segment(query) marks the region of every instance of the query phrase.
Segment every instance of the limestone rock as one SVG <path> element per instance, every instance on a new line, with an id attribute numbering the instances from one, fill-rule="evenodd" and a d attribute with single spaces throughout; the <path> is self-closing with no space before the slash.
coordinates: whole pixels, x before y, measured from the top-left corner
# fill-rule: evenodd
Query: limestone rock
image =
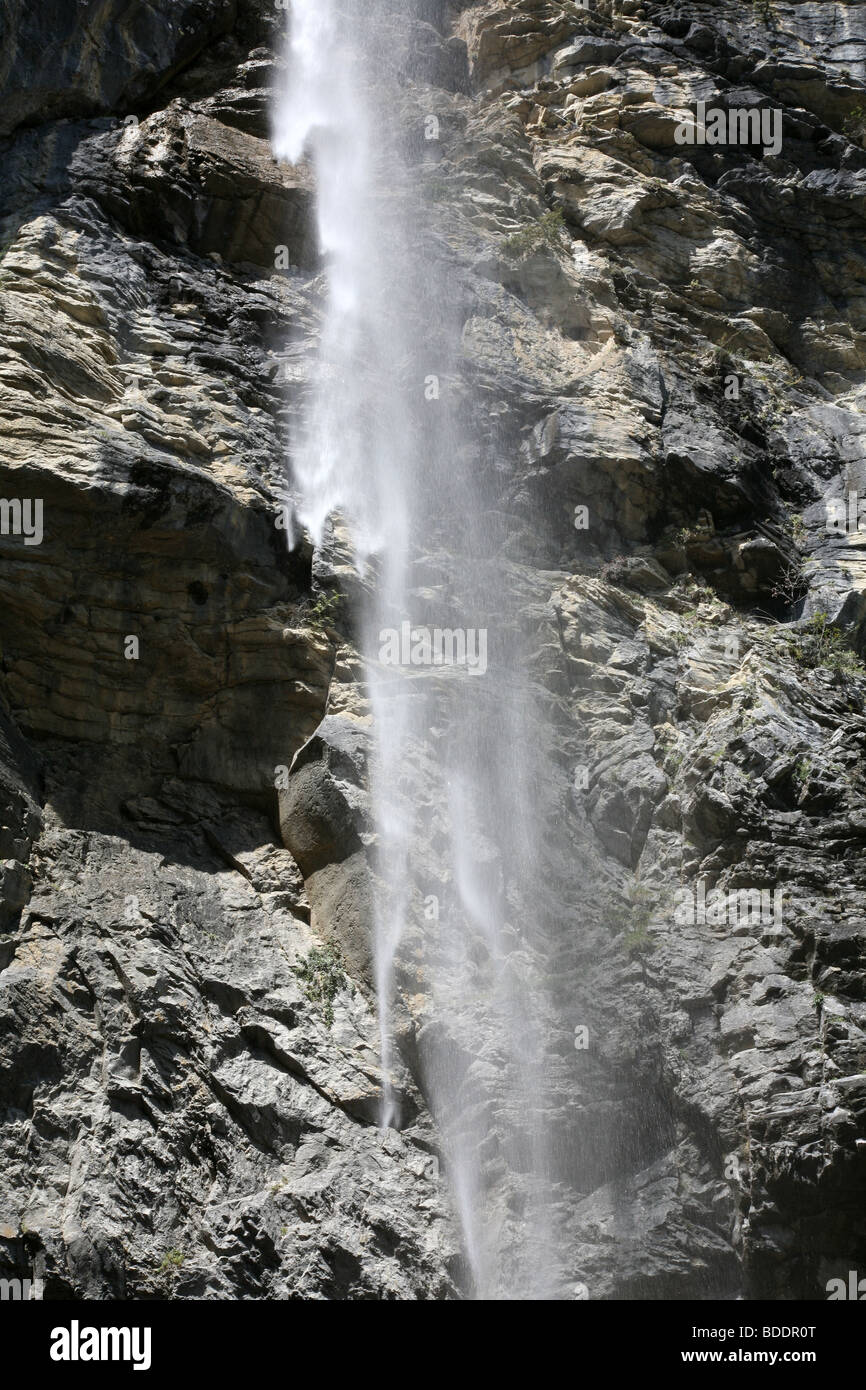
<path id="1" fill-rule="evenodd" d="M 568 1253 L 561 1296 L 583 1283 L 592 1299 L 823 1299 L 827 1277 L 866 1265 L 862 1220 L 866 1054 L 864 826 L 866 583 L 861 529 L 847 525 L 849 495 L 866 490 L 864 255 L 866 8 L 862 4 L 600 3 L 592 9 L 556 0 L 388 6 L 396 112 L 424 199 L 409 225 L 448 269 L 463 341 L 456 390 L 502 501 L 492 517 L 534 645 L 526 677 L 546 712 L 552 772 L 537 798 L 547 834 L 538 912 L 546 949 L 532 957 L 517 933 L 509 969 L 550 982 L 548 1126 L 557 1158 L 555 1217 Z M 376 843 L 367 800 L 369 713 L 350 619 L 322 619 L 323 593 L 361 594 L 338 520 L 316 551 L 297 525 L 285 458 L 302 416 L 323 306 L 310 170 L 275 164 L 268 146 L 268 102 L 283 69 L 278 14 L 265 0 L 180 0 L 30 5 L 10 0 L 0 22 L 4 181 L 0 217 L 0 497 L 43 503 L 42 544 L 8 530 L 0 543 L 0 1274 L 26 1276 L 37 1261 L 52 1297 L 446 1299 L 459 1296 L 459 1235 L 419 1062 L 435 1018 L 416 915 L 439 879 L 437 806 L 409 888 L 410 912 L 398 968 L 401 1130 L 380 1131 L 382 1080 L 371 943 Z M 467 943 L 480 1002 L 441 1045 L 453 1062 L 461 1103 L 487 1118 L 486 1154 L 504 1241 L 519 1249 L 519 1183 L 507 1151 L 523 1120 L 493 1103 L 502 1067 L 485 1025 L 483 945 Z M 699 101 L 782 112 L 782 149 L 677 143 Z M 446 538 L 431 537 L 423 584 L 449 563 Z M 434 318 L 419 286 L 416 331 L 427 340 Z M 503 866 L 475 848 L 491 881 Z M 441 138 L 422 139 L 434 110 Z"/>

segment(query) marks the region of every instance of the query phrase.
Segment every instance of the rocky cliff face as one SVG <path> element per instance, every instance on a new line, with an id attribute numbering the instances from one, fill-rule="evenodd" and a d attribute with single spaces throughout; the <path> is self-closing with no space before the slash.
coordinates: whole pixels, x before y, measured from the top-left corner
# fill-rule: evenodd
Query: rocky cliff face
<path id="1" fill-rule="evenodd" d="M 463 320 L 463 379 L 487 406 L 480 428 L 487 465 L 501 472 L 504 542 L 538 642 L 533 677 L 549 708 L 558 767 L 548 812 L 570 825 L 574 852 L 553 892 L 550 971 L 589 1045 L 564 1037 L 551 1117 L 573 1276 L 595 1298 L 822 1297 L 828 1277 L 866 1264 L 861 1212 L 866 1184 L 866 802 L 861 533 L 847 519 L 850 493 L 866 492 L 865 364 L 866 8 L 854 3 L 498 0 L 414 7 L 395 4 L 387 62 L 397 73 L 406 136 Z M 375 1127 L 381 1080 L 367 938 L 370 834 L 365 791 L 365 702 L 351 628 L 353 580 L 338 530 L 321 550 L 286 543 L 286 442 L 301 409 L 323 301 L 308 169 L 277 165 L 269 149 L 268 101 L 281 72 L 282 11 L 259 0 L 41 5 L 8 0 L 2 14 L 1 498 L 0 661 L 0 1260 L 11 1273 L 43 1272 L 49 1296 L 446 1299 L 460 1291 L 460 1245 L 417 1063 L 424 961 L 403 960 L 403 1130 Z M 723 112 L 774 112 L 780 145 L 680 143 L 699 101 Z M 743 913 L 718 897 L 764 891 L 779 909 Z"/>

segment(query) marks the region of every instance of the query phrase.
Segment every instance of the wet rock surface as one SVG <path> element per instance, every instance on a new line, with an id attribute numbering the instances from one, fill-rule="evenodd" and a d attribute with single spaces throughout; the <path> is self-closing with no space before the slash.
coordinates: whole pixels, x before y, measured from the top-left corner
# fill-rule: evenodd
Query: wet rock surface
<path id="1" fill-rule="evenodd" d="M 546 958 L 514 961 L 555 981 L 560 1059 L 549 1082 L 558 1203 L 576 1282 L 594 1298 L 823 1298 L 826 1279 L 866 1263 L 861 1213 L 866 1187 L 866 932 L 862 532 L 826 519 L 866 489 L 863 413 L 866 9 L 858 4 L 628 3 L 425 4 L 409 29 L 393 19 L 406 135 L 427 199 L 420 232 L 448 263 L 461 319 L 466 410 L 483 400 L 478 466 L 501 472 L 501 534 L 537 645 L 531 676 L 549 711 L 554 768 L 539 811 L 569 828 L 571 853 L 548 867 Z M 276 165 L 267 147 L 269 94 L 281 71 L 279 16 L 264 4 L 84 5 L 61 45 L 47 44 L 51 9 L 7 5 L 0 282 L 0 496 L 43 500 L 43 541 L 0 535 L 0 1105 L 0 1259 L 11 1273 L 44 1272 L 48 1294 L 87 1297 L 450 1298 L 458 1293 L 458 1240 L 416 1059 L 429 1014 L 419 933 L 409 930 L 401 965 L 404 1131 L 376 1128 L 381 1081 L 368 945 L 374 849 L 365 789 L 368 713 L 347 604 L 337 617 L 321 597 L 353 586 L 337 537 L 315 555 L 302 536 L 286 546 L 286 449 L 299 419 L 322 307 L 308 170 Z M 781 111 L 782 148 L 677 144 L 676 132 L 697 105 Z M 437 872 L 434 845 L 416 867 L 418 909 Z M 483 1043 L 480 1015 L 452 1045 L 470 1057 Z M 429 590 L 447 538 L 431 537 Z"/>

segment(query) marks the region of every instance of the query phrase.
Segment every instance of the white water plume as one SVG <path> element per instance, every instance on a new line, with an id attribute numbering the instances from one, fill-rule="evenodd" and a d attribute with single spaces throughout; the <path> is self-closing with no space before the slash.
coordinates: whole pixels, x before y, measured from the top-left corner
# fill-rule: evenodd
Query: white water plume
<path id="1" fill-rule="evenodd" d="M 420 1081 L 442 1137 L 446 1175 L 462 1226 L 471 1296 L 545 1298 L 559 1287 L 554 1246 L 548 1130 L 546 1126 L 545 988 L 536 965 L 544 947 L 532 909 L 541 863 L 534 749 L 538 719 L 525 671 L 528 657 L 491 513 L 498 503 L 457 405 L 461 325 L 447 265 L 429 234 L 418 172 L 404 153 L 412 120 L 422 130 L 424 111 L 411 108 L 392 69 L 390 36 L 408 17 L 387 0 L 294 0 L 285 86 L 275 112 L 274 148 L 284 161 L 310 160 L 316 178 L 324 305 L 321 335 L 300 438 L 292 443 L 292 468 L 302 521 L 318 545 L 330 516 L 340 515 L 350 530 L 358 567 L 374 577 L 358 621 L 372 713 L 371 795 L 377 840 L 374 960 L 384 1072 L 394 1065 L 394 1012 L 401 954 L 410 925 L 422 932 L 426 1006 L 417 1022 Z M 425 673 L 382 668 L 379 635 L 404 621 L 444 628 L 490 629 L 492 660 L 484 676 L 452 669 Z M 423 879 L 443 885 L 438 920 L 418 922 L 417 899 Z M 382 1124 L 399 1125 L 399 1105 L 386 1085 Z M 423 384 L 438 374 L 443 399 L 427 399 Z"/>

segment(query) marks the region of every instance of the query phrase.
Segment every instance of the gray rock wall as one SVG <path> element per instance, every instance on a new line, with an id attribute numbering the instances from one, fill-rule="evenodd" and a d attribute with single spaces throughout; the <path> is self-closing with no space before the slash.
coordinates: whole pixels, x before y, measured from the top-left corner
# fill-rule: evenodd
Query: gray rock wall
<path id="1" fill-rule="evenodd" d="M 573 1272 L 594 1298 L 823 1297 L 826 1278 L 866 1264 L 866 1022 L 863 851 L 866 821 L 862 547 L 858 530 L 827 533 L 827 502 L 866 489 L 863 417 L 866 8 L 855 3 L 560 3 L 556 0 L 441 2 L 393 23 L 405 124 L 462 318 L 466 401 L 484 399 L 481 465 L 501 472 L 503 540 L 539 639 L 533 677 L 548 703 L 560 771 L 545 804 L 571 831 L 571 862 L 553 865 L 549 971 L 590 1046 L 563 1037 L 551 1116 Z M 320 598 L 351 583 L 338 533 L 320 553 L 284 545 L 285 444 L 298 417 L 321 306 L 309 170 L 278 167 L 267 146 L 269 89 L 280 78 L 279 13 L 263 3 L 4 7 L 0 350 L 0 497 L 43 500 L 43 544 L 0 535 L 0 1146 L 0 1261 L 13 1272 L 43 1271 L 49 1294 L 94 1297 L 454 1298 L 460 1250 L 417 1063 L 424 964 L 408 950 L 401 964 L 404 1132 L 377 1131 L 378 1041 L 369 970 L 370 830 L 365 797 L 365 707 L 349 617 Z M 781 111 L 782 149 L 677 145 L 676 128 L 697 103 Z M 762 920 L 676 920 L 676 894 L 705 890 L 783 892 L 782 912 Z M 440 118 L 440 140 L 423 141 L 426 115 Z"/>

